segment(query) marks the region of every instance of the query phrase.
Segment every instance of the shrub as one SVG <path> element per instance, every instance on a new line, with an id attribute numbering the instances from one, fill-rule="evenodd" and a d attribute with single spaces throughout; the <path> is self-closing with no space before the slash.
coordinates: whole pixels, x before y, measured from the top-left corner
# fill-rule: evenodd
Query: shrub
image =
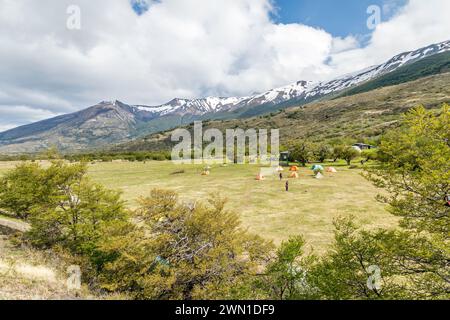
<path id="1" fill-rule="evenodd" d="M 206 203 L 187 204 L 178 202 L 178 195 L 174 192 L 162 190 L 153 190 L 150 197 L 141 199 L 135 218 L 141 222 L 141 228 L 129 236 L 136 241 L 127 241 L 120 237 L 118 246 L 114 245 L 114 241 L 109 241 L 104 245 L 103 250 L 119 257 L 113 263 L 108 264 L 102 276 L 104 287 L 130 293 L 133 297 L 141 299 L 211 299 L 231 297 L 246 280 L 255 274 L 258 267 L 266 257 L 270 245 L 258 237 L 248 234 L 240 225 L 237 215 L 224 209 L 224 201 L 213 197 Z"/>

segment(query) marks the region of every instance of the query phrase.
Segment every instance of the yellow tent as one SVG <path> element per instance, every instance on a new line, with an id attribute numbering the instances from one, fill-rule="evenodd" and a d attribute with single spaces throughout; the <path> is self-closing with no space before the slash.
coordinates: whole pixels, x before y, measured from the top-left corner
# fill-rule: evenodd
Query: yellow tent
<path id="1" fill-rule="evenodd" d="M 206 176 L 210 175 L 210 171 L 206 170 L 202 172 L 203 177 L 204 176 Z"/>

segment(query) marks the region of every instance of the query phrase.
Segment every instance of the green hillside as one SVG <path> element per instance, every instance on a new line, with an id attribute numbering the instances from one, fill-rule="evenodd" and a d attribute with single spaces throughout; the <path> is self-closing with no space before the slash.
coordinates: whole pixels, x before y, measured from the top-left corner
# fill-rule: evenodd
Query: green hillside
<path id="1" fill-rule="evenodd" d="M 402 114 L 411 108 L 421 104 L 431 109 L 440 107 L 443 102 L 450 103 L 450 73 L 445 73 L 398 85 L 382 88 L 359 94 L 326 101 L 315 102 L 304 106 L 291 108 L 271 114 L 245 119 L 241 119 L 204 122 L 204 130 L 211 128 L 217 128 L 223 131 L 230 128 L 280 128 L 281 144 L 287 144 L 293 140 L 307 138 L 313 141 L 330 141 L 334 139 L 341 138 L 364 141 L 365 140 L 375 139 L 388 129 L 396 126 Z M 140 139 L 114 147 L 113 151 L 132 151 L 169 150 L 173 144 L 170 140 L 171 130 L 150 135 Z M 184 127 L 192 130 L 192 124 Z"/>
<path id="2" fill-rule="evenodd" d="M 450 72 L 450 52 L 445 52 L 440 54 L 434 55 L 423 59 L 417 62 L 402 67 L 390 73 L 346 91 L 338 96 L 348 96 L 370 91 L 376 89 L 388 86 L 396 85 L 407 82 L 413 81 L 425 77 Z"/>

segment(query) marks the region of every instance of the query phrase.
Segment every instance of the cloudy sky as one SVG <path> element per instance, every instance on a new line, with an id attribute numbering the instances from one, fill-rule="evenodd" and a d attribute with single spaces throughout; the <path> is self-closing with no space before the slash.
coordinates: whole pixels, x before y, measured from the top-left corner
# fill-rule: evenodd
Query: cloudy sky
<path id="1" fill-rule="evenodd" d="M 103 100 L 119 100 L 132 104 L 156 105 L 164 103 L 175 97 L 192 98 L 214 95 L 225 96 L 247 95 L 300 80 L 325 80 L 381 62 L 398 53 L 450 39 L 450 1 L 442 0 L 223 0 L 0 0 L 0 131 L 39 120 L 85 108 Z M 367 21 L 371 16 L 370 5 L 377 5 L 381 14 L 381 22 L 374 28 L 368 28 Z"/>

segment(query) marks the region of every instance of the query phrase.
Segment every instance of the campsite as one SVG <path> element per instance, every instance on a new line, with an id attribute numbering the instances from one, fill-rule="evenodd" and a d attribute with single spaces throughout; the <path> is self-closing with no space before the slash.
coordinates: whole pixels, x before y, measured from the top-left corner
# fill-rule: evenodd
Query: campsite
<path id="1" fill-rule="evenodd" d="M 102 6 L 96 1 L 50 1 L 0 0 L 0 41 L 4 49 L 0 55 L 0 271 L 0 300 L 82 300 L 169 301 L 141 305 L 158 319 L 251 317 L 284 319 L 304 306 L 283 301 L 450 300 L 450 45 L 449 0 L 320 1 L 310 0 L 117 0 Z M 162 317 L 152 313 L 167 305 Z"/>
<path id="2" fill-rule="evenodd" d="M 300 233 L 305 236 L 308 246 L 318 252 L 324 251 L 333 239 L 333 220 L 339 216 L 354 215 L 357 222 L 372 228 L 396 226 L 396 218 L 388 213 L 381 204 L 376 201 L 375 197 L 380 191 L 361 176 L 362 169 L 351 169 L 342 162 L 324 164 L 324 167 L 335 167 L 339 173 L 323 173 L 324 179 L 316 180 L 310 167 L 297 167 L 298 179 L 289 178 L 290 167 L 284 167 L 282 182 L 277 174 L 269 175 L 265 174 L 263 182 L 254 179 L 263 168 L 253 165 L 212 165 L 208 175 L 202 175 L 206 166 L 198 165 L 176 165 L 169 161 L 133 162 L 124 161 L 122 162 L 101 162 L 89 165 L 89 173 L 94 180 L 111 189 L 121 190 L 128 206 L 132 208 L 136 206 L 138 197 L 147 196 L 152 188 L 161 188 L 177 191 L 184 201 L 203 201 L 212 193 L 217 194 L 227 199 L 227 208 L 238 213 L 245 227 L 257 234 L 278 243 Z M 12 169 L 16 162 L 0 162 L 0 175 L 8 169 Z M 290 191 L 285 193 L 284 184 L 288 178 L 290 186 Z"/>

